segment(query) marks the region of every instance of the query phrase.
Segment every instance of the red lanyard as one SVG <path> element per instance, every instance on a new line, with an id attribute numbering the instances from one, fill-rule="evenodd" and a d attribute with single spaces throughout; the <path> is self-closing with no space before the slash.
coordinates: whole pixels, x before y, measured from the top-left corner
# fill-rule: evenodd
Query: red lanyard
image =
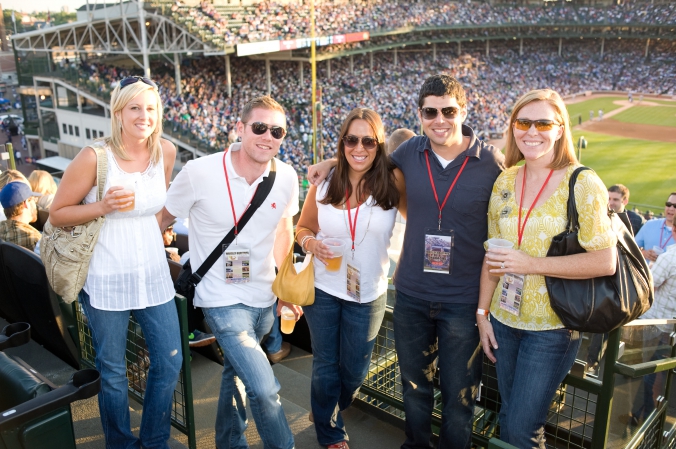
<path id="1" fill-rule="evenodd" d="M 425 150 L 425 154 L 429 177 L 432 188 L 434 195 L 436 201 L 439 209 L 439 213 L 438 220 L 439 230 L 441 230 L 442 210 L 446 203 L 448 198 L 456 183 L 464 169 L 469 159 L 469 156 L 466 156 L 464 161 L 460 169 L 452 183 L 444 199 L 443 203 L 439 204 L 439 201 L 433 178 L 429 161 L 428 150 Z"/>
<path id="2" fill-rule="evenodd" d="M 549 181 L 552 175 L 554 170 L 552 169 L 546 179 L 537 195 L 535 199 L 528 210 L 524 220 L 523 226 L 521 225 L 521 221 L 524 195 L 526 183 L 526 166 L 524 165 L 522 188 L 519 207 L 518 214 L 518 225 L 517 229 L 518 237 L 518 246 L 520 247 L 526 225 L 530 214 Z"/>
<path id="3" fill-rule="evenodd" d="M 355 247 L 356 225 L 357 223 L 359 208 L 361 204 L 357 201 L 357 208 L 355 214 L 355 218 L 354 223 L 352 222 L 350 205 L 349 196 L 348 190 L 346 188 L 346 200 L 348 216 L 349 228 L 351 236 L 352 241 L 352 245 L 351 249 L 354 253 Z"/>
<path id="4" fill-rule="evenodd" d="M 231 206 L 234 223 L 235 230 L 234 235 L 237 236 L 238 232 L 238 223 L 244 213 L 248 208 L 251 204 L 251 202 L 257 190 L 258 186 L 256 188 L 253 195 L 248 204 L 238 219 L 236 215 L 232 196 L 229 181 L 228 173 L 226 167 L 226 159 L 227 149 L 223 156 L 223 165 L 228 192 Z"/>
<path id="5" fill-rule="evenodd" d="M 660 238 L 659 242 L 660 248 L 664 250 L 666 248 L 667 244 L 671 239 L 672 238 L 672 234 L 670 231 L 670 234 L 666 241 L 665 241 L 663 245 L 662 242 L 664 226 L 666 223 L 666 219 L 665 219 L 663 224 L 661 227 Z"/>

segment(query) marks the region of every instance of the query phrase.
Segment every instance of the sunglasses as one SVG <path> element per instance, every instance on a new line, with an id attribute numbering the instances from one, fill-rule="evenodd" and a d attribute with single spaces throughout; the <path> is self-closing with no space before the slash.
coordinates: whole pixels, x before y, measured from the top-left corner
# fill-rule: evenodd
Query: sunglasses
<path id="1" fill-rule="evenodd" d="M 173 228 L 174 230 L 173 226 L 170 226 L 166 228 L 165 231 L 166 232 L 173 232 Z"/>
<path id="2" fill-rule="evenodd" d="M 269 129 L 272 137 L 280 141 L 285 135 L 287 131 L 283 128 L 278 126 L 271 126 L 261 122 L 255 122 L 250 124 L 244 123 L 245 125 L 250 126 L 252 130 L 255 135 L 263 135 Z"/>
<path id="3" fill-rule="evenodd" d="M 554 126 L 563 126 L 558 123 L 551 120 L 539 120 L 519 119 L 515 119 L 514 124 L 515 128 L 522 131 L 527 131 L 531 129 L 531 125 L 535 125 L 536 131 L 548 131 L 552 130 Z"/>
<path id="4" fill-rule="evenodd" d="M 137 76 L 130 76 L 132 77 L 127 77 L 120 81 L 120 87 L 121 89 L 135 83 L 140 81 L 156 89 L 158 88 L 157 84 L 151 80 L 145 77 Z"/>
<path id="5" fill-rule="evenodd" d="M 366 150 L 371 150 L 377 148 L 378 142 L 376 138 L 366 136 L 361 138 L 353 135 L 347 135 L 343 137 L 343 141 L 346 148 L 350 148 L 351 149 L 357 147 L 361 139 L 362 147 Z"/>
<path id="6" fill-rule="evenodd" d="M 440 109 L 430 107 L 426 107 L 420 109 L 422 117 L 427 120 L 432 120 L 437 118 Z M 456 107 L 446 107 L 441 109 L 441 113 L 445 119 L 454 119 L 457 115 L 460 109 Z"/>
<path id="7" fill-rule="evenodd" d="M 666 203 L 665 201 L 665 207 L 667 208 L 672 207 L 676 208 L 676 203 L 672 203 L 667 201 Z"/>

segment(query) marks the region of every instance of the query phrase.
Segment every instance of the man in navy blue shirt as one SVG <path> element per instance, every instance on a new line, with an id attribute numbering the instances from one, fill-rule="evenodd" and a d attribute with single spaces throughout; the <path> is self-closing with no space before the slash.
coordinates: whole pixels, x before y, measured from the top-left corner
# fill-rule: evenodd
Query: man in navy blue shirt
<path id="1" fill-rule="evenodd" d="M 475 399 L 480 380 L 482 359 L 476 322 L 480 272 L 484 255 L 483 243 L 487 237 L 487 208 L 494 182 L 505 166 L 502 152 L 478 139 L 471 128 L 462 124 L 467 116 L 467 103 L 464 90 L 454 78 L 442 74 L 426 79 L 419 93 L 418 112 L 424 135 L 411 138 L 392 153 L 391 160 L 404 172 L 408 209 L 404 243 L 394 279 L 396 298 L 394 313 L 395 342 L 402 376 L 407 438 L 401 449 L 431 448 L 431 418 L 434 399 L 433 377 L 438 367 L 442 397 L 442 425 L 440 431 L 439 448 L 469 448 L 471 443 L 471 424 Z"/>

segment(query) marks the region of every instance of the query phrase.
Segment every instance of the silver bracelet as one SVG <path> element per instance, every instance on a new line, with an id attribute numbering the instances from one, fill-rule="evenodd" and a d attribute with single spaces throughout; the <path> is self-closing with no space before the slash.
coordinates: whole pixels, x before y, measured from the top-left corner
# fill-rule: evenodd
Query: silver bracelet
<path id="1" fill-rule="evenodd" d="M 312 235 L 306 235 L 301 239 L 301 243 L 300 244 L 301 248 L 305 254 L 312 253 L 306 250 L 306 244 L 309 240 L 313 239 L 316 239 L 316 237 Z"/>

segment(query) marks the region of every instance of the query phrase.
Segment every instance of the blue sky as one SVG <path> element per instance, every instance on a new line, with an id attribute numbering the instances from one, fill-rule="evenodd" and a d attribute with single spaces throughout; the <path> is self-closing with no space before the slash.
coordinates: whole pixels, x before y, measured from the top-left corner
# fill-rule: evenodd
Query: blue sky
<path id="1" fill-rule="evenodd" d="M 28 1 L 24 0 L 3 0 L 1 3 L 3 9 L 7 10 L 12 9 L 29 13 L 37 11 L 60 11 L 63 5 L 69 7 L 69 12 L 74 12 L 79 7 L 87 3 L 85 0 L 32 0 Z M 94 4 L 98 2 L 91 0 L 89 4 Z M 103 3 L 99 1 L 98 3 Z"/>

